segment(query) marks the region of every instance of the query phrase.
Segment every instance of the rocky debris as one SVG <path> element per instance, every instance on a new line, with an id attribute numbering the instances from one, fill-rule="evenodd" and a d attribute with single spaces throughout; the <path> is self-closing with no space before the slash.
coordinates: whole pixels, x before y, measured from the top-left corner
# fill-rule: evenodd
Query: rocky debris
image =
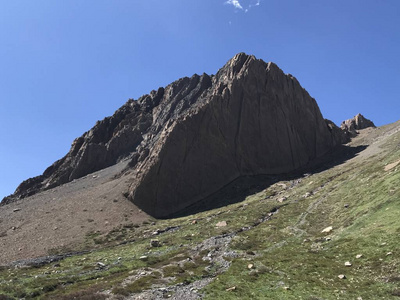
<path id="1" fill-rule="evenodd" d="M 226 289 L 227 292 L 231 291 L 235 291 L 236 289 L 236 287 L 234 286 L 232 287 L 230 287 Z"/>
<path id="2" fill-rule="evenodd" d="M 181 227 L 179 226 L 171 226 L 167 227 L 163 229 L 158 229 L 156 230 L 151 234 L 155 236 L 156 235 L 162 234 L 168 232 L 173 232 L 179 229 Z"/>
<path id="3" fill-rule="evenodd" d="M 357 254 L 356 257 L 358 259 L 364 256 L 361 254 Z"/>
<path id="4" fill-rule="evenodd" d="M 340 128 L 345 132 L 348 137 L 354 137 L 358 134 L 357 130 L 359 130 L 371 127 L 375 128 L 376 127 L 373 122 L 367 119 L 362 115 L 361 114 L 357 114 L 356 116 L 351 119 L 346 120 L 341 123 Z"/>
<path id="5" fill-rule="evenodd" d="M 133 180 L 128 191 L 121 191 L 145 212 L 155 217 L 166 217 L 206 198 L 239 177 L 263 174 L 285 174 L 306 165 L 329 152 L 342 142 L 345 136 L 332 122 L 324 120 L 316 102 L 291 74 L 286 74 L 273 63 L 268 63 L 240 52 L 213 76 L 205 74 L 182 78 L 135 101 L 131 99 L 111 116 L 99 122 L 90 130 L 74 141 L 67 155 L 53 164 L 41 175 L 27 180 L 20 184 L 14 194 L 4 199 L 3 204 L 55 187 L 112 165 L 125 158 L 129 159 L 129 167 L 124 171 L 132 173 Z"/>
<path id="6" fill-rule="evenodd" d="M 352 263 L 348 261 L 346 261 L 344 265 L 347 267 L 351 267 L 352 265 Z"/>
<path id="7" fill-rule="evenodd" d="M 339 277 L 337 278 L 342 279 L 346 279 L 346 276 L 343 274 L 341 274 L 337 276 Z"/>
<path id="8" fill-rule="evenodd" d="M 20 208 L 17 208 L 13 209 L 13 212 L 17 212 L 21 210 Z"/>

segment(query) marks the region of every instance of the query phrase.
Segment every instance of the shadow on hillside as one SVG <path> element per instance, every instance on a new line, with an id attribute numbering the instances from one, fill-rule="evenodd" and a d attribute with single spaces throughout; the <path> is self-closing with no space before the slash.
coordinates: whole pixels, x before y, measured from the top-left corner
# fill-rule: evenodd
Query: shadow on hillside
<path id="1" fill-rule="evenodd" d="M 359 153 L 367 148 L 369 146 L 362 146 L 352 147 L 341 145 L 333 151 L 316 160 L 311 164 L 308 165 L 289 174 L 277 175 L 268 175 L 246 176 L 238 178 L 207 198 L 184 209 L 179 212 L 169 216 L 168 218 L 182 217 L 213 209 L 222 207 L 245 200 L 247 196 L 255 194 L 267 188 L 273 184 L 280 181 L 293 181 L 294 185 L 298 179 L 327 170 L 341 164 L 354 157 Z"/>

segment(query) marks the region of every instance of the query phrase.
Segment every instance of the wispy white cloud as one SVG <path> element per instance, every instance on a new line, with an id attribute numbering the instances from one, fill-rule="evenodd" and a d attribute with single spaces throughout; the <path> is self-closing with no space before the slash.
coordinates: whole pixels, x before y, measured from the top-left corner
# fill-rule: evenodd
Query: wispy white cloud
<path id="1" fill-rule="evenodd" d="M 253 7 L 259 6 L 261 2 L 261 0 L 250 0 L 252 1 L 246 0 L 228 0 L 223 3 L 234 6 L 237 9 L 244 11 L 246 13 Z M 242 1 L 242 3 L 239 2 Z M 242 4 L 243 3 L 245 4 Z"/>
<path id="2" fill-rule="evenodd" d="M 239 1 L 240 0 L 229 0 L 224 3 L 228 4 L 233 5 L 235 8 L 243 10 L 243 8 Z"/>

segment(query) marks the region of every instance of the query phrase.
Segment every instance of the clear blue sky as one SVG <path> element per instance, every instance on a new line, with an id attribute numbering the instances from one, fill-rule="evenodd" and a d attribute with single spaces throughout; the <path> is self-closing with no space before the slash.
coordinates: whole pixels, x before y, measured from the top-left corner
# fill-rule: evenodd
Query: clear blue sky
<path id="1" fill-rule="evenodd" d="M 338 123 L 360 112 L 380 125 L 397 121 L 400 117 L 400 0 L 375 1 L 367 0 L 229 0 L 148 0 L 144 1 L 122 0 L 24 0 L 13 0 L 0 2 L 0 110 L 1 116 L 0 137 L 0 198 L 11 193 L 22 180 L 42 173 L 46 167 L 67 153 L 73 140 L 92 127 L 96 121 L 110 115 L 129 98 L 137 98 L 159 87 L 164 86 L 181 77 L 204 72 L 213 74 L 238 52 L 246 52 L 264 60 L 276 62 L 286 73 L 292 73 L 317 101 L 324 116 Z"/>

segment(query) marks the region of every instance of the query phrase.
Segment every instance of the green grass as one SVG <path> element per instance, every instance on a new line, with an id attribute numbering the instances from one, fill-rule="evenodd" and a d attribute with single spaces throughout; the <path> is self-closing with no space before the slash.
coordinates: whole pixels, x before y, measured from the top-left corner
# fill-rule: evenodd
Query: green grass
<path id="1" fill-rule="evenodd" d="M 399 299 L 400 295 L 400 168 L 384 172 L 384 166 L 400 158 L 400 133 L 389 139 L 382 152 L 363 162 L 351 162 L 303 178 L 297 186 L 290 188 L 291 182 L 280 182 L 254 195 L 249 195 L 243 202 L 181 218 L 166 220 L 153 220 L 138 226 L 120 226 L 106 234 L 92 233 L 87 236 L 86 242 L 75 250 L 92 249 L 89 253 L 73 256 L 58 262 L 59 266 L 51 264 L 40 267 L 19 269 L 7 268 L 0 270 L 0 298 L 55 299 L 103 299 L 99 292 L 108 290 L 117 295 L 125 296 L 148 289 L 155 285 L 187 284 L 205 277 L 214 277 L 213 282 L 204 288 L 205 299 L 358 299 Z M 206 239 L 223 234 L 233 234 L 229 248 L 238 255 L 224 258 L 232 265 L 224 272 L 219 272 L 219 266 L 203 259 L 211 249 L 195 252 L 194 248 Z M 178 230 L 157 235 L 162 247 L 151 247 L 152 232 L 170 226 L 180 226 Z M 280 208 L 267 222 L 258 222 L 276 208 Z M 218 221 L 227 221 L 227 226 L 219 228 L 215 226 Z M 329 225 L 334 230 L 328 234 L 320 232 Z M 276 200 L 283 196 L 288 197 L 282 204 Z M 345 267 L 345 261 L 351 261 L 352 267 Z M 347 279 L 338 279 L 339 274 L 344 274 Z M 255 226 L 249 230 L 241 230 L 250 226 Z M 254 264 L 250 270 L 248 264 Z"/>

